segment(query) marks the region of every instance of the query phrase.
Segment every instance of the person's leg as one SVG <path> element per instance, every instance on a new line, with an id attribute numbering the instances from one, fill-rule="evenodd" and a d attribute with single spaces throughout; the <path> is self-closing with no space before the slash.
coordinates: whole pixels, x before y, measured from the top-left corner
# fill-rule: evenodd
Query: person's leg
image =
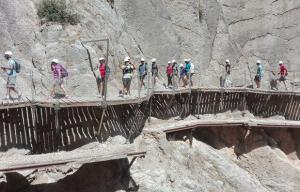
<path id="1" fill-rule="evenodd" d="M 192 80 L 193 74 L 192 75 L 191 73 L 190 78 L 191 87 L 193 87 L 193 78 Z"/>
<path id="2" fill-rule="evenodd" d="M 106 81 L 107 80 L 103 79 L 100 84 L 102 85 L 100 85 L 101 87 L 101 93 L 100 93 L 104 98 L 105 94 L 105 85 Z"/>
<path id="3" fill-rule="evenodd" d="M 50 92 L 50 97 L 54 97 L 56 85 L 56 82 L 54 82 L 52 86 L 52 88 Z"/>
<path id="4" fill-rule="evenodd" d="M 60 86 L 64 93 L 65 97 L 69 97 L 65 88 L 63 82 L 61 82 Z"/>
<path id="5" fill-rule="evenodd" d="M 130 90 L 131 86 L 131 83 L 132 79 L 130 79 L 132 78 L 128 79 L 128 92 L 130 96 L 131 94 Z"/>
<path id="6" fill-rule="evenodd" d="M 127 93 L 126 92 L 126 79 L 124 78 L 122 78 L 123 86 L 123 94 Z"/>

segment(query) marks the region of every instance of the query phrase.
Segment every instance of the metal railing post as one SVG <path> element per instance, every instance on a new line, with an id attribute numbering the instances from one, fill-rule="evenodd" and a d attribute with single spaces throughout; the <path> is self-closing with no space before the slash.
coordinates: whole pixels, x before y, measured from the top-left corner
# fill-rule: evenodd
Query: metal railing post
<path id="1" fill-rule="evenodd" d="M 295 86 L 296 78 L 296 74 L 295 73 L 297 72 L 293 72 L 293 80 L 292 87 L 292 91 L 295 91 Z"/>
<path id="2" fill-rule="evenodd" d="M 150 98 L 150 80 L 151 76 L 150 72 L 147 71 L 147 100 L 151 99 Z"/>
<path id="3" fill-rule="evenodd" d="M 173 93 L 171 94 L 175 95 L 175 75 L 173 70 L 172 81 L 172 91 Z"/>
<path id="4" fill-rule="evenodd" d="M 137 70 L 137 74 L 138 86 L 138 98 L 140 101 L 141 93 L 141 86 L 142 88 L 141 81 L 141 75 L 139 74 L 139 70 Z"/>
<path id="5" fill-rule="evenodd" d="M 106 50 L 107 49 L 106 59 L 105 72 L 106 70 L 105 75 L 104 90 L 104 99 L 103 99 L 106 104 L 107 98 L 107 90 L 108 76 L 108 72 L 109 72 L 108 68 L 110 67 L 108 65 L 109 61 L 108 63 L 109 56 L 108 58 L 109 52 L 109 39 L 104 40 L 108 43 L 107 44 Z"/>
<path id="6" fill-rule="evenodd" d="M 190 71 L 188 77 L 189 75 L 188 79 L 189 78 L 188 82 L 189 80 L 189 91 L 191 94 L 191 83 L 192 85 L 191 77 L 191 73 Z"/>
<path id="7" fill-rule="evenodd" d="M 31 99 L 33 103 L 35 101 L 34 94 L 34 82 L 33 75 L 33 71 L 32 69 L 30 73 L 31 85 Z"/>

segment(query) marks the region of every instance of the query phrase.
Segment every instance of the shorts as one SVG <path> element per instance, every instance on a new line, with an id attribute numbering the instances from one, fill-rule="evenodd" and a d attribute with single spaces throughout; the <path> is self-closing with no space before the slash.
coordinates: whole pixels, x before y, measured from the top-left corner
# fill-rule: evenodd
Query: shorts
<path id="1" fill-rule="evenodd" d="M 16 76 L 9 76 L 7 79 L 7 88 L 15 88 L 16 80 Z"/>
<path id="2" fill-rule="evenodd" d="M 122 78 L 123 85 L 125 86 L 129 86 L 131 84 L 131 80 L 133 79 L 129 78 Z"/>
<path id="3" fill-rule="evenodd" d="M 152 75 L 152 77 L 156 77 L 155 78 L 158 76 L 158 72 L 153 72 Z"/>
<path id="4" fill-rule="evenodd" d="M 140 76 L 140 80 L 143 81 L 146 77 L 148 75 L 144 74 Z"/>
<path id="5" fill-rule="evenodd" d="M 255 81 L 259 81 L 260 82 L 261 81 L 261 77 L 258 75 L 256 75 L 254 79 Z"/>
<path id="6" fill-rule="evenodd" d="M 104 82 L 105 81 L 105 77 L 102 77 L 98 76 L 97 78 L 97 82 L 100 83 Z"/>
<path id="7" fill-rule="evenodd" d="M 63 80 L 62 79 L 58 80 L 60 79 L 55 79 L 54 81 L 54 85 L 57 86 L 61 86 L 63 84 Z"/>
<path id="8" fill-rule="evenodd" d="M 279 79 L 279 81 L 286 81 L 286 77 L 285 76 L 281 76 Z"/>

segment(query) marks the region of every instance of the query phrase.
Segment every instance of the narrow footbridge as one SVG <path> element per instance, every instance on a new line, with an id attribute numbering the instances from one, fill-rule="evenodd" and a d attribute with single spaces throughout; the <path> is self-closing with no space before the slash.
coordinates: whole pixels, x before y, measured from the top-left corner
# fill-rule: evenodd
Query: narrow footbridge
<path id="1" fill-rule="evenodd" d="M 133 97 L 104 101 L 96 97 L 84 98 L 54 99 L 50 100 L 23 98 L 19 101 L 0 101 L 0 150 L 4 151 L 13 147 L 30 149 L 34 153 L 44 153 L 55 152 L 61 150 L 71 150 L 90 142 L 95 141 L 105 141 L 109 137 L 121 135 L 131 141 L 140 134 L 146 122 L 151 117 L 162 119 L 168 119 L 174 117 L 184 118 L 190 115 L 197 116 L 204 114 L 213 114 L 236 110 L 248 110 L 256 116 L 264 118 L 277 115 L 283 116 L 287 120 L 300 121 L 300 92 L 286 92 L 248 89 L 242 88 L 232 88 L 228 89 L 218 88 L 191 88 L 193 89 L 166 91 L 155 91 L 144 97 Z"/>

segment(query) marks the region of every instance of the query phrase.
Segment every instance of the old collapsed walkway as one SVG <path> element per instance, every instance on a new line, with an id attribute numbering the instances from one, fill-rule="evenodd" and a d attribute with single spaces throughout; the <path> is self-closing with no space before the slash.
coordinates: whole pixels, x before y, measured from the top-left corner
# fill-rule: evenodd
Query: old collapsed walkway
<path id="1" fill-rule="evenodd" d="M 162 119 L 166 119 L 177 116 L 184 118 L 190 115 L 212 114 L 224 112 L 230 110 L 248 110 L 256 116 L 267 117 L 278 115 L 284 116 L 288 120 L 300 120 L 300 92 L 286 92 L 246 89 L 221 89 L 195 88 L 191 89 L 172 91 L 156 91 L 147 97 L 117 100 L 109 100 L 106 102 L 96 98 L 77 98 L 53 100 L 49 101 L 24 99 L 19 102 L 13 101 L 3 101 L 0 106 L 0 150 L 4 151 L 12 147 L 27 148 L 36 153 L 44 153 L 53 152 L 61 150 L 70 150 L 93 141 L 104 141 L 109 137 L 119 135 L 125 136 L 128 140 L 132 140 L 140 134 L 146 122 L 149 117 L 156 117 Z"/>

